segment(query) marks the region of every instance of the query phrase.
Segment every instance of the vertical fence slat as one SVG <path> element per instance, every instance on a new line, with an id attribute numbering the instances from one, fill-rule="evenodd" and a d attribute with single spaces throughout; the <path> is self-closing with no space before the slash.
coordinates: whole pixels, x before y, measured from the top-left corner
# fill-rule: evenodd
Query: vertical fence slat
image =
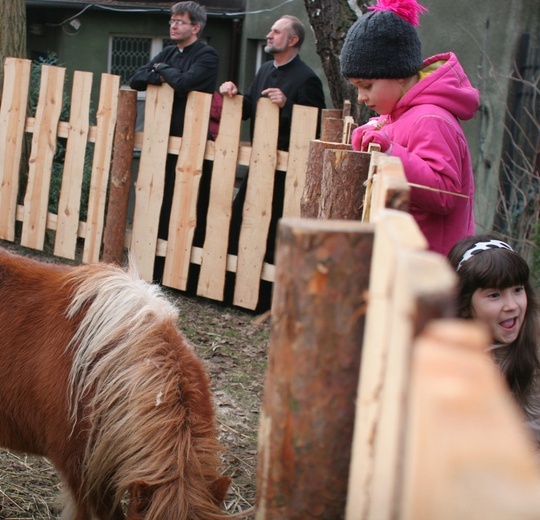
<path id="1" fill-rule="evenodd" d="M 160 214 L 164 191 L 164 183 L 174 91 L 167 83 L 160 86 L 149 85 L 146 94 L 144 121 L 144 130 L 139 167 L 136 184 L 135 194 L 135 206 L 132 229 L 131 250 L 141 276 L 146 280 L 152 280 L 158 235 L 158 229 Z"/>
<path id="2" fill-rule="evenodd" d="M 236 96 L 232 98 L 224 96 L 222 114 L 219 132 L 215 144 L 215 151 L 205 239 L 202 255 L 197 294 L 201 296 L 218 300 L 223 300 L 226 274 L 228 239 L 232 207 L 237 160 L 239 149 L 243 96 Z"/>
<path id="3" fill-rule="evenodd" d="M 74 75 L 70 109 L 69 130 L 67 140 L 61 190 L 58 206 L 58 215 L 54 251 L 54 255 L 71 259 L 75 258 L 80 215 L 81 200 L 84 169 L 89 130 L 89 117 L 90 103 L 93 74 L 89 72 L 75 71 Z"/>
<path id="4" fill-rule="evenodd" d="M 6 58 L 4 64 L 4 78 L 2 102 L 0 108 L 0 238 L 11 241 L 15 240 L 15 226 L 17 210 L 17 198 L 19 183 L 19 174 L 26 117 L 31 66 L 31 61 L 14 58 Z"/>
<path id="5" fill-rule="evenodd" d="M 249 171 L 239 242 L 237 270 L 233 303 L 248 309 L 255 309 L 258 301 L 259 288 L 272 210 L 272 198 L 277 157 L 277 147 L 279 116 L 279 108 L 267 98 L 261 98 L 258 103 Z"/>
<path id="6" fill-rule="evenodd" d="M 296 217 L 300 216 L 300 201 L 305 185 L 310 143 L 316 136 L 318 116 L 318 108 L 296 105 L 293 108 L 293 114 L 291 126 L 291 136 L 285 185 L 285 194 L 283 210 L 283 217 Z"/>
<path id="7" fill-rule="evenodd" d="M 194 91 L 189 93 L 186 109 L 186 122 L 176 168 L 176 176 L 169 228 L 169 233 L 163 278 L 164 285 L 182 290 L 186 290 L 191 254 L 191 250 L 197 218 L 197 200 L 208 133 L 209 118 L 212 95 Z"/>
<path id="8" fill-rule="evenodd" d="M 63 92 L 65 73 L 65 68 L 43 65 L 41 69 L 41 81 L 29 162 L 28 181 L 24 201 L 23 224 L 21 238 L 21 245 L 42 251 L 44 245 L 47 222 L 50 184 L 53 160 L 57 147 L 57 130 L 63 102 Z"/>
<path id="9" fill-rule="evenodd" d="M 405 249 L 399 253 L 396 267 L 391 307 L 386 325 L 390 330 L 384 380 L 381 392 L 380 411 L 375 438 L 373 439 L 374 453 L 373 479 L 367 520 L 390 520 L 396 518 L 402 484 L 403 456 L 403 432 L 406 426 L 406 405 L 410 380 L 410 368 L 413 340 L 420 328 L 420 323 L 432 318 L 449 317 L 454 314 L 453 297 L 453 290 L 455 286 L 455 274 L 442 256 L 431 252 Z M 431 305 L 427 306 L 421 302 L 431 300 Z"/>
<path id="10" fill-rule="evenodd" d="M 102 74 L 101 79 L 100 95 L 97 114 L 97 131 L 92 168 L 86 227 L 86 233 L 83 254 L 83 262 L 87 263 L 99 261 L 104 224 L 108 181 L 111 163 L 114 133 L 117 115 L 118 95 L 120 84 L 120 76 L 108 74 Z"/>
<path id="11" fill-rule="evenodd" d="M 383 384 L 388 355 L 390 331 L 389 320 L 391 309 L 392 290 L 397 260 L 396 256 L 399 248 L 426 249 L 427 243 L 411 216 L 397 211 L 388 210 L 381 213 L 382 217 L 377 226 L 374 241 L 372 266 L 369 285 L 369 305 L 367 313 L 356 406 L 354 434 L 352 448 L 346 520 L 365 519 L 370 505 L 375 453 L 373 447 L 380 411 L 381 388 Z"/>

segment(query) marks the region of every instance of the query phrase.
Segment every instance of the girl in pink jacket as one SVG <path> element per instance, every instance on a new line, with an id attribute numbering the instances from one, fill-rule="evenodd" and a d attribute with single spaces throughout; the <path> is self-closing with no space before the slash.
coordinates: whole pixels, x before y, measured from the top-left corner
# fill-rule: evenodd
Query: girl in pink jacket
<path id="1" fill-rule="evenodd" d="M 438 54 L 422 62 L 420 41 L 415 27 L 418 23 L 418 15 L 426 10 L 414 0 L 378 0 L 377 6 L 360 18 L 349 30 L 341 54 L 341 72 L 358 90 L 358 100 L 380 115 L 354 131 L 351 144 L 355 150 L 365 151 L 371 142 L 381 145 L 381 151 L 401 159 L 408 182 L 412 184 L 409 209 L 427 239 L 430 249 L 446 255 L 457 241 L 474 233 L 474 181 L 469 149 L 459 121 L 471 119 L 479 108 L 479 92 L 473 88 L 457 58 L 453 53 Z"/>

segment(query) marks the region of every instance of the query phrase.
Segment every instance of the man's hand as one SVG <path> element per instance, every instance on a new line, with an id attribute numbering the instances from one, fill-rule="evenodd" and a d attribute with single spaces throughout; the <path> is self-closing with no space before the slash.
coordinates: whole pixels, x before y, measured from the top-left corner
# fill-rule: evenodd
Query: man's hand
<path id="1" fill-rule="evenodd" d="M 261 95 L 267 97 L 275 104 L 282 108 L 286 105 L 287 98 L 279 88 L 269 88 L 262 91 Z"/>
<path id="2" fill-rule="evenodd" d="M 224 82 L 219 88 L 219 91 L 222 96 L 226 95 L 230 97 L 234 96 L 238 93 L 238 89 L 236 85 L 232 82 L 230 81 L 226 81 L 228 82 Z"/>

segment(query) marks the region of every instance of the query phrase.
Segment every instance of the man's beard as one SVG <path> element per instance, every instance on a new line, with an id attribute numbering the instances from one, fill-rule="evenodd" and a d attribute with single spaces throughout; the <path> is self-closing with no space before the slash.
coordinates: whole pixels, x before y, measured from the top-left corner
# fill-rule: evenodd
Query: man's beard
<path id="1" fill-rule="evenodd" d="M 286 44 L 281 47 L 277 47 L 272 44 L 268 44 L 264 47 L 264 51 L 269 54 L 276 54 L 282 52 L 286 49 Z"/>

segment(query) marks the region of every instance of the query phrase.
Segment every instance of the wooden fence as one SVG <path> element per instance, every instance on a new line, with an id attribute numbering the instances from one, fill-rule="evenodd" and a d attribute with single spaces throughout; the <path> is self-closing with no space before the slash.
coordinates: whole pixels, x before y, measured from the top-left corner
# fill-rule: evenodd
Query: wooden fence
<path id="1" fill-rule="evenodd" d="M 479 324 L 454 319 L 456 276 L 442 255 L 426 251 L 426 241 L 409 213 L 372 205 L 368 223 L 345 220 L 282 219 L 279 229 L 268 370 L 260 423 L 256 520 L 300 519 L 393 520 L 526 520 L 540 518 L 540 469 L 533 442 L 523 426 L 523 417 L 487 350 L 490 337 Z M 402 202 L 408 188 L 401 169 L 394 167 L 388 182 L 381 179 L 379 166 L 373 180 L 374 200 L 393 200 L 397 192 Z"/>
<path id="2" fill-rule="evenodd" d="M 249 309 L 257 307 L 260 280 L 274 281 L 274 266 L 264 262 L 276 170 L 287 173 L 283 216 L 299 216 L 310 141 L 316 137 L 318 109 L 295 105 L 293 114 L 289 152 L 277 151 L 278 108 L 265 98 L 259 103 L 252 145 L 248 146 L 240 142 L 242 96 L 224 100 L 219 134 L 215 142 L 207 139 L 211 95 L 195 92 L 188 96 L 185 130 L 182 138 L 168 136 L 174 91 L 165 85 L 160 87 L 149 86 L 146 97 L 144 131 L 134 135 L 134 149 L 140 151 L 140 163 L 137 178 L 133 227 L 125 232 L 124 245 L 132 252 L 142 276 L 150 281 L 156 256 L 165 256 L 163 284 L 185 291 L 191 265 L 200 264 L 197 295 L 218 300 L 223 300 L 226 271 L 235 273 L 234 304 Z M 0 239 L 12 241 L 19 240 L 22 246 L 43 250 L 46 240 L 53 241 L 54 255 L 74 259 L 78 249 L 82 247 L 82 262 L 93 262 L 101 259 L 116 123 L 118 118 L 120 77 L 102 74 L 95 126 L 90 124 L 90 100 L 93 78 L 92 73 L 74 71 L 68 122 L 60 120 L 64 94 L 65 68 L 43 65 L 36 114 L 27 115 L 31 61 L 7 57 L 5 61 L 3 94 L 0 113 Z M 249 167 L 249 179 L 237 256 L 228 254 L 227 242 L 236 173 L 238 165 Z M 178 155 L 174 193 L 168 241 L 159 240 L 157 234 L 167 153 Z M 212 162 L 212 180 L 204 246 L 193 247 L 193 237 L 196 224 L 196 203 L 204 160 Z M 59 138 L 64 139 L 66 150 L 57 214 L 48 211 L 53 160 Z M 85 162 L 91 162 L 91 176 L 86 220 L 81 221 L 81 190 Z M 28 176 L 25 192 L 20 194 L 19 173 L 25 135 L 32 135 L 28 163 L 21 168 Z"/>

